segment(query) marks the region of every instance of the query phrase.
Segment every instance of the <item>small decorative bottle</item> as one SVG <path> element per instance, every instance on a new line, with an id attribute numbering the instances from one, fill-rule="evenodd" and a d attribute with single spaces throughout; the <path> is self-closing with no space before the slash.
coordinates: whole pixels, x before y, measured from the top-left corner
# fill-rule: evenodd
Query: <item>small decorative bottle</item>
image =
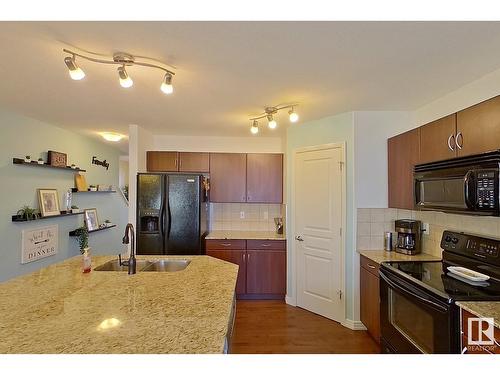
<path id="1" fill-rule="evenodd" d="M 91 263 L 90 248 L 87 247 L 83 249 L 83 258 L 82 256 L 83 262 L 83 273 L 87 273 L 91 272 Z"/>

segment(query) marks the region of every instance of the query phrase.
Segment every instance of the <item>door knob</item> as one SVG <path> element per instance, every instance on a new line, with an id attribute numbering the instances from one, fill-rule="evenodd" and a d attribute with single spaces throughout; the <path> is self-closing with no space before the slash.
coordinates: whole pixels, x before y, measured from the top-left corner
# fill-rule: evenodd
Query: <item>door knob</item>
<path id="1" fill-rule="evenodd" d="M 294 238 L 298 241 L 302 242 L 305 240 L 300 236 L 301 235 L 297 236 Z"/>

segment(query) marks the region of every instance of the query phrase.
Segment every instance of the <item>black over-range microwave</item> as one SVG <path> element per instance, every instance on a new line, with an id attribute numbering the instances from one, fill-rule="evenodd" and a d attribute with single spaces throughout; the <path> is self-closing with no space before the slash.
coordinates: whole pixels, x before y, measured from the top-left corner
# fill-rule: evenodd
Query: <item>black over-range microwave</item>
<path id="1" fill-rule="evenodd" d="M 414 169 L 414 196 L 416 209 L 427 210 L 434 210 L 455 213 L 490 216 L 500 216 L 499 205 L 500 197 L 499 186 L 500 150 L 481 154 L 416 165 Z"/>

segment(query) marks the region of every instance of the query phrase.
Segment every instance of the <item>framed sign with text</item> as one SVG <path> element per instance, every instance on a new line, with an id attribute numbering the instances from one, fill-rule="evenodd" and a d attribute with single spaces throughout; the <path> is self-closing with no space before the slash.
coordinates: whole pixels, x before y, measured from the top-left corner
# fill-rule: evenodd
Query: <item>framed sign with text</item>
<path id="1" fill-rule="evenodd" d="M 49 226 L 30 230 L 22 230 L 22 256 L 21 263 L 24 264 L 57 254 L 58 250 L 58 225 Z"/>

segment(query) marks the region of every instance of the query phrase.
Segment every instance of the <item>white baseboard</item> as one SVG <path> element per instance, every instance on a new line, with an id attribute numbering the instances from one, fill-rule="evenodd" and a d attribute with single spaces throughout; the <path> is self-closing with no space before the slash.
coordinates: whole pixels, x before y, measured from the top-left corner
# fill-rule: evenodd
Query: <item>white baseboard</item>
<path id="1" fill-rule="evenodd" d="M 296 299 L 291 297 L 287 295 L 286 294 L 285 299 L 286 304 L 293 306 L 294 306 L 298 305 L 296 303 Z"/>
<path id="2" fill-rule="evenodd" d="M 367 329 L 363 324 L 361 321 L 355 321 L 353 320 L 347 319 L 341 324 L 344 326 L 352 330 L 365 330 Z"/>

